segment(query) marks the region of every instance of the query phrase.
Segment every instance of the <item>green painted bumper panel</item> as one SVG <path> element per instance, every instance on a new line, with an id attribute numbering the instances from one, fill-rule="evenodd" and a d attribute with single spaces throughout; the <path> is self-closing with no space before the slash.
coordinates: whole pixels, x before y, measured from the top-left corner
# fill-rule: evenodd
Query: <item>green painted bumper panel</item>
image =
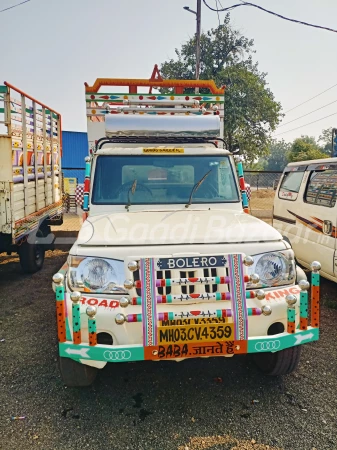
<path id="1" fill-rule="evenodd" d="M 86 344 L 75 345 L 69 342 L 59 343 L 59 352 L 61 357 L 67 357 L 75 360 L 85 362 L 85 360 L 109 362 L 124 362 L 143 361 L 145 358 L 143 345 L 126 346 L 112 346 L 99 344 L 93 347 Z M 319 340 L 319 328 L 309 328 L 305 331 L 299 331 L 294 334 L 283 333 L 279 335 L 264 337 L 256 337 L 248 339 L 248 353 L 275 352 L 299 345 Z"/>
<path id="2" fill-rule="evenodd" d="M 71 343 L 59 343 L 59 353 L 61 357 L 66 357 L 77 360 L 81 359 L 84 360 L 89 360 L 109 362 L 125 362 L 140 361 L 144 360 L 144 348 L 142 345 L 134 346 L 117 346 L 101 345 L 99 344 L 93 347 L 85 344 L 75 345 Z"/>
<path id="3" fill-rule="evenodd" d="M 248 353 L 274 352 L 286 349 L 294 346 L 311 342 L 319 340 L 319 328 L 314 328 L 308 327 L 308 330 L 304 331 L 298 331 L 293 334 L 283 333 L 279 335 L 266 337 L 250 338 L 248 341 Z"/>

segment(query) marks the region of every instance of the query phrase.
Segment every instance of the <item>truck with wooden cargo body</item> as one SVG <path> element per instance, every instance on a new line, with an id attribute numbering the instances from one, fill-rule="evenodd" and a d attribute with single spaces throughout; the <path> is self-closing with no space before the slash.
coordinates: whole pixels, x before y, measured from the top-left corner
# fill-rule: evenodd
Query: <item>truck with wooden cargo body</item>
<path id="1" fill-rule="evenodd" d="M 53 236 L 51 232 L 51 225 L 61 225 L 63 220 L 62 197 L 61 168 L 61 147 L 62 143 L 61 118 L 60 114 L 6 82 L 0 88 L 0 253 L 7 253 L 18 252 L 22 269 L 27 273 L 33 273 L 41 269 L 43 265 L 45 250 L 53 248 Z"/>

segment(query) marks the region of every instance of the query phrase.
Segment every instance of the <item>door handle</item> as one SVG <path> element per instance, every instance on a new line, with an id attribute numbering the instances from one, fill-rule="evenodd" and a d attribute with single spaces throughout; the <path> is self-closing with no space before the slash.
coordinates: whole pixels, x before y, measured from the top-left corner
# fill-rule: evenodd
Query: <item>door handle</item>
<path id="1" fill-rule="evenodd" d="M 332 222 L 329 220 L 324 220 L 323 223 L 323 233 L 326 235 L 330 235 L 332 234 L 333 226 Z"/>

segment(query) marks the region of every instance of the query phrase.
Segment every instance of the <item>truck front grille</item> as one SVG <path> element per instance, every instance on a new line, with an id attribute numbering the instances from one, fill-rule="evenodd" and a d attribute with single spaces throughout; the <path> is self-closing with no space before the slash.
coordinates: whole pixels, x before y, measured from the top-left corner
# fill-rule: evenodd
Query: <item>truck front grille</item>
<path id="1" fill-rule="evenodd" d="M 186 285 L 182 284 L 183 285 L 178 285 L 163 287 L 158 287 L 157 291 L 159 295 L 166 295 L 173 294 L 173 295 L 198 293 L 207 292 L 205 293 L 224 292 L 228 292 L 228 287 L 225 283 L 224 285 L 208 284 L 190 284 Z M 160 270 L 156 271 L 156 275 L 157 279 L 185 278 L 202 277 L 209 277 L 224 276 L 228 275 L 227 270 L 220 267 L 218 268 L 206 268 L 187 271 L 171 270 Z M 132 273 L 133 281 L 137 281 L 140 279 L 139 270 Z M 141 297 L 141 289 L 138 288 L 134 290 L 134 294 Z"/>

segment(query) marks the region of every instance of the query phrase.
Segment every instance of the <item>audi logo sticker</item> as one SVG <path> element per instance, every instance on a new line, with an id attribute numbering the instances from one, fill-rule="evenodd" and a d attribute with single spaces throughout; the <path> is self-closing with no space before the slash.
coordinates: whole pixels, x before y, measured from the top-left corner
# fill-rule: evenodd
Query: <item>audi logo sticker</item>
<path id="1" fill-rule="evenodd" d="M 106 361 L 122 361 L 129 360 L 131 357 L 131 352 L 128 350 L 106 350 L 103 355 Z"/>
<path id="2" fill-rule="evenodd" d="M 276 341 L 269 341 L 257 342 L 255 345 L 255 350 L 259 352 L 264 351 L 276 351 L 280 348 L 281 344 L 282 343 L 278 340 L 274 340 Z"/>

